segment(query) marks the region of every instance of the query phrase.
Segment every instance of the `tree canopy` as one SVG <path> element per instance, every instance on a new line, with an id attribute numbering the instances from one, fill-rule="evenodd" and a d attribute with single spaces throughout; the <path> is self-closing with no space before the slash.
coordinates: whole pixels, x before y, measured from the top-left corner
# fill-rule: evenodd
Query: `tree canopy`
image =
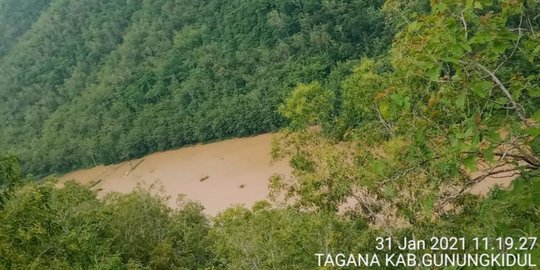
<path id="1" fill-rule="evenodd" d="M 24 172 L 42 175 L 98 164 L 116 162 L 156 151 L 178 147 L 183 145 L 237 136 L 245 136 L 275 130 L 286 123 L 277 110 L 283 99 L 297 83 L 324 79 L 336 64 L 361 57 L 377 55 L 385 51 L 390 43 L 394 29 L 385 20 L 382 0 L 316 1 L 253 1 L 237 0 L 224 2 L 216 0 L 194 1 L 171 0 L 149 1 L 55 0 L 42 10 L 28 29 L 18 38 L 7 37 L 0 40 L 12 44 L 0 62 L 0 150 L 21 156 Z M 0 20 L 10 20 L 9 11 L 28 4 L 37 10 L 41 5 L 33 5 L 31 0 L 13 1 L 1 0 L 7 14 L 0 13 Z"/>
<path id="2" fill-rule="evenodd" d="M 299 85 L 288 98 L 282 110 L 294 125 L 277 139 L 275 157 L 290 157 L 298 182 L 274 185 L 290 193 L 302 207 L 335 211 L 350 198 L 356 199 L 360 208 L 374 219 L 383 212 L 385 217 L 402 219 L 413 224 L 444 213 L 448 205 L 486 178 L 512 174 L 517 176 L 540 168 L 537 149 L 540 132 L 539 38 L 538 3 L 526 1 L 515 1 L 495 3 L 491 1 L 440 1 L 432 4 L 430 13 L 418 16 L 397 35 L 388 54 L 378 58 L 363 58 L 348 76 L 339 82 L 322 86 L 313 83 L 308 92 L 305 85 Z M 318 124 L 321 129 L 298 128 L 297 121 L 308 125 Z M 332 96 L 339 100 L 333 102 L 320 102 Z"/>

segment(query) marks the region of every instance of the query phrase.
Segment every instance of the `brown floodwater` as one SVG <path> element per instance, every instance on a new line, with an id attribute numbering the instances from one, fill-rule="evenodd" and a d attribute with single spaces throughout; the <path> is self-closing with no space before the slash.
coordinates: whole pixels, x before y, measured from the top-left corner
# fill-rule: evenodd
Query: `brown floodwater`
<path id="1" fill-rule="evenodd" d="M 271 156 L 271 133 L 252 137 L 232 139 L 215 143 L 196 145 L 175 150 L 160 152 L 148 155 L 140 159 L 133 160 L 114 165 L 103 166 L 75 171 L 60 177 L 60 183 L 70 180 L 75 180 L 80 183 L 89 184 L 99 182 L 94 188 L 100 190 L 100 196 L 108 192 L 118 192 L 127 193 L 134 189 L 138 184 L 162 186 L 165 194 L 171 197 L 169 201 L 170 206 L 175 206 L 178 194 L 185 194 L 188 199 L 199 201 L 206 209 L 207 214 L 214 215 L 232 205 L 240 204 L 250 207 L 257 201 L 264 200 L 268 194 L 268 178 L 275 174 L 290 177 L 291 170 L 287 162 L 283 161 L 272 163 Z"/>
<path id="2" fill-rule="evenodd" d="M 214 143 L 197 145 L 151 154 L 139 159 L 128 161 L 113 165 L 97 167 L 75 171 L 64 175 L 60 178 L 60 185 L 66 181 L 73 180 L 83 184 L 91 185 L 98 190 L 100 197 L 109 192 L 118 192 L 127 193 L 131 191 L 139 184 L 146 186 L 154 185 L 162 188 L 164 194 L 170 196 L 169 205 L 175 207 L 177 195 L 184 194 L 188 199 L 201 202 L 207 214 L 214 215 L 233 205 L 243 205 L 250 208 L 256 201 L 267 199 L 268 193 L 268 178 L 275 174 L 290 179 L 291 175 L 291 169 L 287 161 L 271 162 L 271 146 L 272 134 L 264 134 L 252 137 L 232 139 Z M 496 184 L 507 188 L 516 175 L 510 172 L 496 177 L 489 177 L 468 191 L 474 194 L 484 195 Z M 471 175 L 476 176 L 482 173 L 478 172 Z M 482 172 L 485 168 L 480 168 Z"/>

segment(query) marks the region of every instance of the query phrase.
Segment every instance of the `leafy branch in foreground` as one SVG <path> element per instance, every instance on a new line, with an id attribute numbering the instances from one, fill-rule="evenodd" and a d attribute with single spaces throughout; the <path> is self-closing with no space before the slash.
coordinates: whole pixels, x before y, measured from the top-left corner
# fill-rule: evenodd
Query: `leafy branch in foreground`
<path id="1" fill-rule="evenodd" d="M 537 148 L 540 132 L 539 43 L 538 31 L 540 26 L 535 15 L 539 4 L 534 1 L 446 1 L 432 1 L 431 13 L 419 16 L 397 35 L 388 57 L 380 59 L 364 59 L 342 83 L 338 112 L 332 119 L 320 119 L 322 129 L 310 129 L 283 132 L 277 141 L 275 152 L 277 158 L 290 157 L 297 182 L 274 185 L 296 199 L 299 206 L 336 211 L 345 205 L 354 205 L 357 212 L 365 214 L 378 224 L 386 224 L 389 220 L 401 220 L 410 225 L 436 218 L 457 206 L 453 203 L 480 182 L 502 177 L 514 178 L 539 168 L 540 163 Z M 287 112 L 294 109 L 290 106 L 283 109 L 286 116 L 295 116 Z M 317 110 L 306 114 L 312 115 L 321 111 L 320 105 Z M 292 121 L 301 121 L 303 117 L 295 117 Z M 324 194 L 325 200 L 315 199 Z"/>

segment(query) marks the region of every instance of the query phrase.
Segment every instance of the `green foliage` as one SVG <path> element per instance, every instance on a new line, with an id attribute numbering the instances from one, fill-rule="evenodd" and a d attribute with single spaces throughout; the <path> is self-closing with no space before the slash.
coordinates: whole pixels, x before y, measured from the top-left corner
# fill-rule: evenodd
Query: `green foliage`
<path id="1" fill-rule="evenodd" d="M 401 30 L 406 27 L 420 15 L 428 13 L 430 9 L 430 1 L 424 0 L 387 0 L 384 4 L 383 9 L 385 13 L 386 18 L 393 27 L 393 28 L 397 30 Z"/>
<path id="2" fill-rule="evenodd" d="M 19 161 L 16 157 L 10 156 L 0 156 L 0 208 L 2 208 L 4 204 L 9 198 L 13 190 L 19 185 L 23 183 L 20 173 L 19 165 Z"/>
<path id="3" fill-rule="evenodd" d="M 169 220 L 170 210 L 164 203 L 163 198 L 152 196 L 148 191 L 140 190 L 139 192 L 126 195 L 114 194 L 106 200 L 105 212 L 110 213 L 110 223 L 112 233 L 117 236 L 114 245 L 123 251 L 124 260 L 129 262 L 129 259 L 137 260 L 145 265 L 150 262 L 152 253 L 158 254 L 165 240 L 165 236 Z M 147 249 L 150 247 L 155 247 L 157 251 Z"/>
<path id="4" fill-rule="evenodd" d="M 214 263 L 211 247 L 212 243 L 208 237 L 210 229 L 210 223 L 199 204 L 182 200 L 174 210 L 166 206 L 166 197 L 156 194 L 154 190 L 139 189 L 127 195 L 113 194 L 102 200 L 98 199 L 96 193 L 88 188 L 68 181 L 61 189 L 53 180 L 40 183 L 28 183 L 14 187 L 0 210 L 0 269 L 202 269 Z M 3 170 L 0 179 L 4 182 L 20 177 L 16 168 Z"/>
<path id="5" fill-rule="evenodd" d="M 354 154 L 348 144 L 337 144 L 332 141 L 320 136 L 317 130 L 306 130 L 295 132 L 283 132 L 275 139 L 278 144 L 274 154 L 275 158 L 291 157 L 290 163 L 293 169 L 293 174 L 297 181 L 293 182 L 283 182 L 278 179 L 274 179 L 274 192 L 278 193 L 282 189 L 288 190 L 286 197 L 294 199 L 294 204 L 305 209 L 319 209 L 325 212 L 336 212 L 344 200 L 353 195 L 353 187 L 359 179 L 355 179 L 356 168 Z M 285 141 L 290 147 L 282 145 Z"/>
<path id="6" fill-rule="evenodd" d="M 267 205 L 254 206 L 252 211 L 241 208 L 231 208 L 223 212 L 216 219 L 211 233 L 216 243 L 215 250 L 218 257 L 222 259 L 222 263 L 229 269 L 304 269 L 317 267 L 316 253 L 362 252 L 371 249 L 367 243 L 373 239 L 365 222 L 358 220 L 343 219 L 336 216 L 316 213 L 304 213 L 293 210 L 287 210 L 273 209 Z"/>
<path id="7" fill-rule="evenodd" d="M 498 237 L 502 236 L 515 238 L 535 236 L 539 234 L 540 222 L 539 214 L 540 204 L 538 197 L 540 190 L 540 178 L 531 174 L 527 174 L 522 178 L 513 181 L 512 188 L 508 190 L 494 189 L 485 200 L 471 196 L 465 196 L 457 201 L 460 211 L 452 215 L 445 216 L 439 226 L 436 230 L 441 233 L 450 233 L 471 239 L 480 235 L 488 237 Z M 537 264 L 540 252 L 537 247 L 531 251 L 533 260 Z M 427 224 L 421 226 L 427 229 Z"/>
<path id="8" fill-rule="evenodd" d="M 40 268 L 61 269 L 62 265 L 81 266 L 94 264 L 109 263 L 114 259 L 114 253 L 110 248 L 110 241 L 105 239 L 108 235 L 106 226 L 100 222 L 105 215 L 100 209 L 100 203 L 96 198 L 94 193 L 88 190 L 81 190 L 80 186 L 69 184 L 64 189 L 56 190 L 51 183 L 43 185 L 29 184 L 18 190 L 0 213 L 1 224 L 0 229 L 1 240 L 0 247 L 1 258 L 6 258 L 1 263 L 3 267 L 19 269 L 27 267 Z"/>
<path id="9" fill-rule="evenodd" d="M 2 0 L 0 3 L 0 58 L 8 52 L 13 44 L 15 44 L 20 37 L 28 30 L 39 17 L 39 16 L 48 6 L 51 1 L 49 0 Z"/>
<path id="10" fill-rule="evenodd" d="M 519 174 L 539 168 L 540 162 L 537 152 L 538 121 L 534 119 L 540 102 L 537 96 L 539 67 L 537 50 L 539 25 L 534 14 L 538 9 L 538 3 L 531 1 L 449 1 L 431 1 L 430 12 L 410 20 L 404 15 L 407 25 L 396 37 L 389 54 L 381 59 L 366 58 L 361 60 L 350 76 L 342 80 L 339 105 L 333 118 L 308 119 L 308 125 L 314 122 L 322 123 L 323 131 L 299 131 L 296 135 L 285 133 L 275 152 L 291 159 L 298 181 L 292 185 L 277 185 L 291 196 L 309 200 L 323 194 L 325 199 L 313 200 L 309 207 L 328 209 L 328 200 L 332 200 L 333 209 L 351 199 L 356 199 L 360 212 L 373 217 L 380 213 L 414 224 L 440 216 L 454 200 L 487 177 L 505 172 L 499 167 L 510 166 Z M 321 185 L 316 183 L 328 181 L 328 173 L 335 170 L 341 174 L 332 177 L 339 184 Z M 325 155 L 318 153 L 322 140 L 335 147 Z M 304 164 L 318 164 L 309 168 L 294 165 L 300 154 Z M 398 12 L 395 2 L 386 2 L 387 11 Z M 479 176 L 470 173 L 478 170 L 477 163 L 487 166 Z M 341 155 L 341 162 L 320 162 Z M 288 112 L 285 116 L 295 120 L 294 116 Z M 317 97 L 310 97 L 310 101 L 318 101 Z M 292 96 L 287 102 L 293 102 L 296 97 Z M 336 193 L 342 196 L 325 196 Z M 359 196 L 369 198 L 358 200 Z"/>
<path id="11" fill-rule="evenodd" d="M 23 171 L 41 175 L 104 163 L 106 164 L 188 144 L 237 136 L 245 136 L 274 130 L 286 124 L 277 109 L 285 96 L 296 85 L 324 79 L 336 63 L 367 55 L 372 56 L 386 51 L 392 36 L 392 29 L 385 23 L 381 0 L 321 1 L 252 1 L 238 0 L 226 2 L 216 0 L 200 1 L 168 0 L 152 1 L 54 0 L 0 61 L 0 150 L 16 153 L 23 161 Z"/>
<path id="12" fill-rule="evenodd" d="M 332 92 L 322 88 L 319 83 L 313 83 L 309 84 L 301 84 L 296 87 L 286 102 L 281 108 L 281 113 L 290 120 L 290 125 L 296 128 L 303 128 L 319 124 L 327 118 L 330 117 L 330 113 L 332 109 L 333 101 L 333 97 Z"/>

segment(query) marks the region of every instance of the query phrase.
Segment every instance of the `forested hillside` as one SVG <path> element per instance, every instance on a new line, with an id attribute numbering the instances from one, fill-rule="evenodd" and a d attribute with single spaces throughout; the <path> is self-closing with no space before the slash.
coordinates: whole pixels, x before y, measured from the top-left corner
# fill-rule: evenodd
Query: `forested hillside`
<path id="1" fill-rule="evenodd" d="M 11 11 L 26 6 L 33 6 L 26 13 L 24 23 L 17 24 L 17 29 L 6 29 L 0 42 L 11 45 L 0 62 L 0 151 L 13 153 L 22 157 L 25 172 L 43 174 L 103 163 L 109 163 L 183 145 L 229 137 L 250 135 L 272 130 L 284 125 L 284 120 L 277 112 L 278 105 L 297 83 L 325 79 L 336 64 L 361 57 L 381 54 L 388 48 L 395 27 L 385 20 L 382 0 L 320 1 L 245 1 L 119 0 L 107 1 L 53 0 L 48 7 L 38 10 L 46 2 L 29 0 L 15 1 L 1 0 L 0 21 L 17 20 Z"/>
<path id="2" fill-rule="evenodd" d="M 19 38 L 22 35 L 28 30 L 37 19 L 41 13 L 49 4 L 50 0 L 18 1 L 20 0 L 5 0 L 0 2 L 0 58 L 4 55 Z"/>

